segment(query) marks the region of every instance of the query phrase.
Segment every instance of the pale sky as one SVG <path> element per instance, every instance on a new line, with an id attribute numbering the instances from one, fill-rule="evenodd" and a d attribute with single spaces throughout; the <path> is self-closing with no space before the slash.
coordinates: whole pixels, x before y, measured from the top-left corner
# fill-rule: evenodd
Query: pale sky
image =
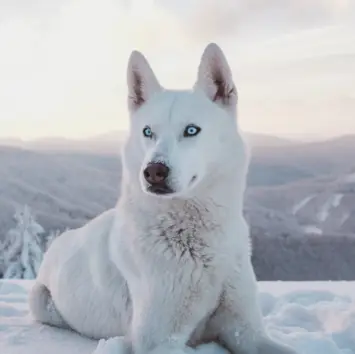
<path id="1" fill-rule="evenodd" d="M 215 41 L 223 48 L 232 67 L 240 97 L 239 118 L 243 130 L 273 135 L 327 137 L 355 132 L 355 0 L 349 0 L 96 0 L 0 0 L 0 136 L 29 139 L 46 136 L 60 136 L 79 138 L 128 127 L 128 120 L 126 106 L 126 68 L 129 55 L 133 49 L 141 50 L 149 60 L 161 83 L 169 88 L 187 88 L 193 85 L 202 51 L 209 41 Z"/>

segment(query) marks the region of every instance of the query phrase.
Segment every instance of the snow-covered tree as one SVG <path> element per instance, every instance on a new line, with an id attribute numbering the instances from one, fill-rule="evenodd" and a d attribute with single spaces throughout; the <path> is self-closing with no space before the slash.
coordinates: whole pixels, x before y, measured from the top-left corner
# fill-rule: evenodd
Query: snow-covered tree
<path id="1" fill-rule="evenodd" d="M 33 279 L 36 277 L 38 270 L 43 258 L 43 247 L 41 247 L 41 235 L 44 231 L 43 227 L 37 223 L 28 206 L 26 206 L 16 211 L 14 217 L 16 224 L 15 228 L 11 229 L 6 236 L 3 246 L 3 250 L 4 278 L 16 278 Z"/>
<path id="2" fill-rule="evenodd" d="M 3 269 L 4 267 L 3 274 L 3 278 L 22 278 L 22 273 L 21 256 L 20 258 L 22 247 L 23 242 L 22 240 L 22 236 L 18 227 L 20 225 L 17 225 L 16 228 L 10 230 L 6 235 L 5 240 L 3 244 Z"/>

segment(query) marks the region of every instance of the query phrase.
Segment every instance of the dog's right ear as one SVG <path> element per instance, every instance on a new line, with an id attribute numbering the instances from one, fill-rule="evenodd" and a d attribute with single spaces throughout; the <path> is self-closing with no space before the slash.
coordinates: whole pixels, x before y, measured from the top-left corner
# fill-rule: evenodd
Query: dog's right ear
<path id="1" fill-rule="evenodd" d="M 156 93 L 162 90 L 162 88 L 159 83 L 156 77 L 147 60 L 141 52 L 137 51 L 133 51 L 130 56 L 128 64 L 127 73 L 128 97 L 128 107 L 131 112 L 133 112 L 140 108 L 149 98 Z"/>

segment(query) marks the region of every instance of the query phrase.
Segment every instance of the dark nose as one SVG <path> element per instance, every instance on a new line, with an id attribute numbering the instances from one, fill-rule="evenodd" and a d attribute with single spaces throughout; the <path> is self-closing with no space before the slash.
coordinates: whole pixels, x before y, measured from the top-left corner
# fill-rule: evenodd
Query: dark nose
<path id="1" fill-rule="evenodd" d="M 169 167 L 164 164 L 160 163 L 150 163 L 145 169 L 143 173 L 146 180 L 146 181 L 152 185 L 160 184 L 164 183 L 168 176 L 170 171 Z"/>

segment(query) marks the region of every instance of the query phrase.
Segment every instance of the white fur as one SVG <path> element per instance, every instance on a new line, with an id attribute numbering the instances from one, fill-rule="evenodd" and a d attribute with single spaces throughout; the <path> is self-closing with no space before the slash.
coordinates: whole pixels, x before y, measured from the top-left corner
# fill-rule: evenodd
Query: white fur
<path id="1" fill-rule="evenodd" d="M 211 43 L 203 54 L 195 87 L 189 91 L 163 90 L 146 60 L 140 52 L 133 52 L 128 65 L 128 103 L 131 119 L 130 133 L 123 152 L 123 169 L 122 194 L 115 208 L 104 213 L 79 229 L 66 232 L 54 241 L 44 259 L 30 299 L 30 305 L 34 316 L 37 320 L 53 325 L 71 328 L 84 335 L 99 339 L 124 335 L 127 351 L 135 354 L 179 352 L 187 345 L 194 347 L 205 342 L 215 341 L 234 354 L 290 354 L 294 351 L 269 339 L 265 331 L 257 297 L 257 284 L 251 262 L 250 253 L 249 231 L 242 214 L 243 199 L 247 161 L 245 147 L 238 131 L 236 119 L 237 94 L 230 69 L 220 47 Z M 149 193 L 142 172 L 148 162 L 163 162 L 170 167 L 169 185 L 175 192 L 170 195 L 158 196 Z M 201 127 L 201 132 L 195 137 L 183 137 L 183 130 L 189 123 Z M 147 124 L 155 134 L 151 140 L 143 136 L 142 131 Z"/>

